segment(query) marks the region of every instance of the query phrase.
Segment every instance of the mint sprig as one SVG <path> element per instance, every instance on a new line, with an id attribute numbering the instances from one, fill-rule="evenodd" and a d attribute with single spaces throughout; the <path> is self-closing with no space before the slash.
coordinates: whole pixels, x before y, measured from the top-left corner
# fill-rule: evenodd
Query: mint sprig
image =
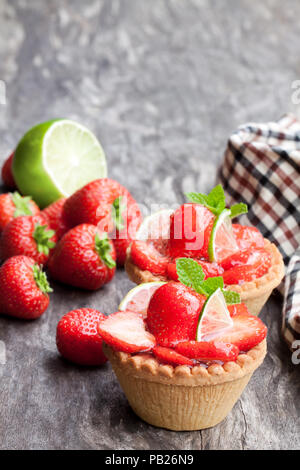
<path id="1" fill-rule="evenodd" d="M 30 206 L 31 197 L 29 196 L 23 197 L 16 191 L 12 193 L 9 194 L 15 207 L 14 216 L 15 218 L 20 216 L 31 215 L 32 215 L 32 212 Z"/>
<path id="2" fill-rule="evenodd" d="M 219 184 L 211 190 L 209 194 L 207 195 L 203 193 L 189 192 L 185 194 L 189 201 L 193 203 L 201 204 L 208 208 L 211 212 L 218 216 L 226 207 L 225 193 L 223 187 Z M 246 204 L 242 203 L 238 203 L 233 205 L 230 210 L 231 212 L 230 216 L 232 218 L 242 214 L 247 213 L 248 209 Z"/>
<path id="3" fill-rule="evenodd" d="M 235 304 L 241 302 L 240 295 L 236 292 L 224 289 L 224 282 L 221 276 L 209 278 L 204 280 L 205 275 L 201 266 L 197 261 L 190 258 L 178 258 L 176 261 L 176 269 L 178 276 L 179 281 L 183 284 L 191 288 L 200 294 L 205 295 L 207 298 L 211 295 L 219 288 L 221 289 L 227 304 Z"/>
<path id="4" fill-rule="evenodd" d="M 112 205 L 112 218 L 116 228 L 120 231 L 124 229 L 125 227 L 125 223 L 122 214 L 126 208 L 126 204 L 123 201 L 123 196 L 119 196 L 119 197 L 115 199 Z"/>
<path id="5" fill-rule="evenodd" d="M 110 244 L 109 241 L 107 233 L 104 233 L 101 239 L 100 238 L 98 233 L 96 233 L 95 238 L 95 247 L 96 251 L 105 265 L 109 268 L 111 269 L 115 267 L 116 263 L 113 259 L 111 255 L 111 251 L 112 249 Z"/>

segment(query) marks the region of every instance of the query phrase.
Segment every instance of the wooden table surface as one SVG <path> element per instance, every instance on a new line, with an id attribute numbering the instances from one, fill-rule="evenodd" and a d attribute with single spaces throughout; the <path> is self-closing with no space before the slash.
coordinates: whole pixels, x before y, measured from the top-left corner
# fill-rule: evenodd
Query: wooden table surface
<path id="1" fill-rule="evenodd" d="M 0 103 L 0 160 L 4 160 L 24 132 L 34 124 L 50 118 L 63 116 L 75 119 L 90 127 L 100 139 L 106 152 L 110 176 L 125 184 L 145 209 L 152 203 L 170 204 L 183 201 L 186 190 L 206 190 L 214 185 L 216 168 L 221 160 L 228 136 L 238 125 L 248 121 L 274 121 L 287 111 L 298 113 L 299 105 L 291 103 L 292 82 L 300 77 L 299 61 L 300 5 L 297 0 L 249 1 L 174 0 L 143 2 L 136 0 L 79 1 L 0 0 L 0 77 L 2 89 L 6 88 L 6 104 Z M 65 362 L 56 354 L 55 335 L 57 322 L 64 313 L 76 307 L 95 307 L 108 314 L 115 311 L 122 296 L 133 286 L 121 269 L 109 285 L 95 293 L 87 293 L 55 284 L 49 309 L 39 321 L 23 322 L 5 318 L 0 318 L 0 338 L 6 345 L 7 364 L 0 365 L 0 448 L 5 449 L 300 449 L 299 376 L 300 366 L 292 366 L 290 353 L 280 337 L 281 299 L 273 296 L 261 315 L 269 328 L 267 357 L 227 419 L 213 429 L 196 432 L 175 433 L 149 426 L 136 417 L 129 407 L 109 364 L 100 369 L 76 367 Z"/>

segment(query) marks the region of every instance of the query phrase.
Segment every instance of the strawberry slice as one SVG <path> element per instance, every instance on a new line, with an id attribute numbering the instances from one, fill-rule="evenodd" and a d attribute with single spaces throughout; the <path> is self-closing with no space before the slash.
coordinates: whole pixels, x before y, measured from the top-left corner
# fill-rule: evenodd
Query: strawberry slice
<path id="1" fill-rule="evenodd" d="M 229 342 L 217 341 L 206 342 L 202 341 L 199 342 L 195 341 L 186 341 L 178 344 L 175 349 L 181 354 L 185 355 L 185 356 L 203 361 L 220 361 L 225 362 L 232 361 L 236 361 L 239 354 L 239 348 L 235 345 Z"/>
<path id="2" fill-rule="evenodd" d="M 244 250 L 226 259 L 222 264 L 225 270 L 226 271 L 222 274 L 225 285 L 235 284 L 239 284 L 242 282 L 248 282 L 260 277 L 267 273 L 271 265 L 271 255 L 265 249 L 261 248 L 254 251 L 248 250 Z"/>
<path id="3" fill-rule="evenodd" d="M 177 365 L 187 365 L 192 366 L 195 364 L 193 360 L 180 354 L 173 349 L 172 349 L 165 347 L 159 346 L 155 346 L 152 352 L 160 361 L 168 364 Z"/>
<path id="4" fill-rule="evenodd" d="M 202 268 L 206 279 L 210 277 L 222 276 L 223 272 L 224 272 L 223 268 L 216 263 L 210 263 L 205 261 L 199 260 L 196 259 L 197 262 Z M 168 278 L 173 280 L 178 281 L 178 277 L 176 269 L 176 260 L 167 264 L 167 274 Z"/>
<path id="5" fill-rule="evenodd" d="M 221 335 L 214 337 L 214 341 L 219 341 L 227 343 L 231 343 L 238 347 L 240 351 L 246 352 L 258 344 L 263 341 L 266 336 L 267 332 L 267 328 L 264 324 L 259 318 L 246 313 L 237 313 L 232 316 L 233 322 L 233 326 Z M 178 352 L 187 355 L 182 351 L 178 350 Z"/>
<path id="6" fill-rule="evenodd" d="M 120 312 L 117 312 L 107 317 L 107 319 L 101 322 L 98 326 L 98 331 L 103 340 L 109 345 L 117 350 L 129 353 L 136 353 L 142 351 L 150 351 L 155 345 L 155 337 L 147 331 L 146 331 L 144 322 L 142 318 L 138 313 L 127 311 Z"/>
<path id="7" fill-rule="evenodd" d="M 154 274 L 164 276 L 166 273 L 167 265 L 169 261 L 169 257 L 159 252 L 158 250 L 151 241 L 146 241 L 134 240 L 131 246 L 131 258 L 132 262 L 142 270 L 148 270 Z"/>
<path id="8" fill-rule="evenodd" d="M 238 224 L 232 224 L 233 231 L 238 245 L 241 250 L 252 248 L 260 248 L 264 247 L 265 242 L 263 237 L 257 228 L 253 227 L 245 226 Z"/>
<path id="9" fill-rule="evenodd" d="M 250 315 L 250 314 L 245 304 L 241 303 L 239 304 L 235 304 L 227 305 L 227 308 L 229 312 L 231 317 L 235 316 L 236 315 L 243 314 Z"/>

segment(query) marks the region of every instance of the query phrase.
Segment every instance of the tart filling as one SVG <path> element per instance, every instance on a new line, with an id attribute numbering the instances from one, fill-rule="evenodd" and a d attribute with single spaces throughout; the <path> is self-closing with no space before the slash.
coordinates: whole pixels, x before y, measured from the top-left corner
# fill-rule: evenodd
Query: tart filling
<path id="1" fill-rule="evenodd" d="M 223 375 L 228 371 L 238 370 L 233 364 L 240 368 L 246 365 L 258 367 L 251 362 L 265 355 L 265 347 L 254 349 L 264 342 L 268 330 L 261 320 L 249 313 L 246 306 L 240 301 L 240 294 L 225 289 L 222 276 L 206 279 L 202 268 L 195 260 L 188 258 L 181 258 L 176 261 L 176 269 L 179 280 L 149 286 L 148 293 L 145 285 L 143 289 L 134 289 L 121 303 L 125 309 L 111 315 L 99 325 L 98 330 L 105 343 L 114 351 L 127 354 L 114 356 L 124 365 L 142 370 L 151 371 L 151 375 L 181 376 L 202 375 L 208 378 L 208 374 Z M 143 307 L 143 295 L 146 303 Z M 131 310 L 126 309 L 129 305 Z M 134 301 L 135 296 L 138 301 Z"/>

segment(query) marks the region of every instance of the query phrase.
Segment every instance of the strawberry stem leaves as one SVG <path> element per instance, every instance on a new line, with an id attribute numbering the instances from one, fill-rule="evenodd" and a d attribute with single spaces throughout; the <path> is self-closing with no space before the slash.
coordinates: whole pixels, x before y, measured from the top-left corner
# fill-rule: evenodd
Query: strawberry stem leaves
<path id="1" fill-rule="evenodd" d="M 107 233 L 104 233 L 101 240 L 98 233 L 96 233 L 95 240 L 95 247 L 96 251 L 105 265 L 109 268 L 111 269 L 115 267 L 116 263 L 113 259 L 110 253 L 111 253 L 111 246 L 108 237 Z"/>
<path id="2" fill-rule="evenodd" d="M 208 195 L 201 193 L 189 192 L 185 194 L 189 201 L 193 203 L 201 204 L 208 208 L 211 212 L 217 216 L 223 211 L 226 207 L 225 195 L 223 187 L 219 184 L 211 190 Z M 233 218 L 239 215 L 247 213 L 248 209 L 246 204 L 242 203 L 232 205 L 230 210 L 231 212 L 230 216 Z"/>
<path id="3" fill-rule="evenodd" d="M 47 278 L 46 274 L 38 264 L 34 264 L 32 268 L 33 272 L 34 279 L 38 288 L 45 294 L 49 294 L 47 293 L 53 292 L 53 289 L 51 288 Z"/>
<path id="4" fill-rule="evenodd" d="M 204 273 L 202 267 L 197 262 L 197 261 L 190 258 L 178 258 L 176 261 L 176 270 L 178 275 L 179 281 L 189 287 L 190 287 L 198 293 L 204 295 L 208 297 L 211 295 L 219 288 L 221 289 L 227 304 L 235 304 L 241 302 L 240 295 L 236 292 L 224 289 L 224 282 L 221 276 L 210 278 L 204 280 Z"/>
<path id="5" fill-rule="evenodd" d="M 112 205 L 112 218 L 116 228 L 119 232 L 125 228 L 125 223 L 122 214 L 126 208 L 126 205 L 123 201 L 123 196 L 119 196 L 119 197 L 115 199 Z"/>
<path id="6" fill-rule="evenodd" d="M 11 198 L 13 203 L 15 206 L 14 216 L 15 218 L 20 216 L 31 215 L 32 215 L 32 210 L 31 212 L 30 205 L 31 198 L 30 196 L 22 197 L 16 190 L 14 193 L 10 193 Z"/>
<path id="7" fill-rule="evenodd" d="M 47 229 L 49 228 L 45 225 L 40 225 L 38 222 L 35 226 L 34 232 L 33 233 L 33 237 L 37 245 L 37 249 L 39 253 L 42 253 L 46 255 L 49 255 L 50 249 L 54 248 L 55 246 L 55 242 L 50 239 L 55 235 L 55 231 L 53 230 Z"/>

